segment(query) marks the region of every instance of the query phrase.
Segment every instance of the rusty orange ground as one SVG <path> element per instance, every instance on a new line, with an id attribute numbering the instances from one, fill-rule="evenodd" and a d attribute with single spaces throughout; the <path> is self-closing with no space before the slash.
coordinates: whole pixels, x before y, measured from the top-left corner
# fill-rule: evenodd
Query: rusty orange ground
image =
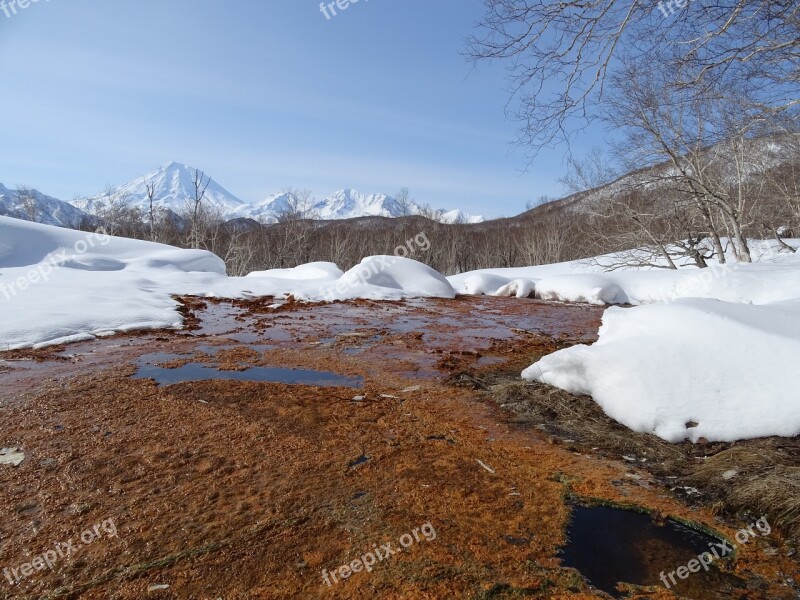
<path id="1" fill-rule="evenodd" d="M 471 389 L 445 384 L 452 372 L 514 371 L 562 345 L 594 339 L 600 309 L 507 299 L 463 298 L 451 301 L 392 303 L 355 302 L 318 306 L 289 305 L 277 311 L 266 308 L 271 302 L 187 302 L 202 326 L 190 332 L 150 332 L 36 352 L 0 355 L 0 446 L 22 446 L 27 456 L 21 467 L 0 466 L 0 568 L 15 567 L 107 519 L 113 519 L 119 535 L 101 537 L 70 558 L 13 586 L 0 577 L 0 598 L 80 597 L 89 599 L 466 598 L 501 597 L 596 598 L 573 571 L 561 568 L 557 556 L 569 510 L 565 494 L 633 503 L 733 533 L 709 513 L 685 508 L 643 472 L 631 479 L 629 465 L 569 451 L 534 432 L 512 430 L 501 410 Z M 152 352 L 182 353 L 206 361 L 223 346 L 216 359 L 235 369 L 240 363 L 306 367 L 365 377 L 364 389 L 320 388 L 262 383 L 205 382 L 159 387 L 149 380 L 131 380 L 137 357 Z M 328 588 L 321 575 L 379 546 L 427 523 L 435 528 L 436 540 L 419 542 L 375 567 Z M 767 557 L 755 545 L 741 554 L 739 569 L 760 571 L 774 585 L 786 574 L 797 575 L 796 564 Z M 789 597 L 778 585 L 749 597 Z M 348 466 L 363 455 L 370 460 L 357 466 Z M 156 583 L 170 588 L 147 592 Z M 672 597 L 665 591 L 645 597 Z"/>

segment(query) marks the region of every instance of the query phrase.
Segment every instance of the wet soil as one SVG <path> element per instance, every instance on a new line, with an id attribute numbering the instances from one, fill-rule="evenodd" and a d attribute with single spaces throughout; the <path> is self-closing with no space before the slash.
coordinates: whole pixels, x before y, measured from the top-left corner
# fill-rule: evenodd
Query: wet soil
<path id="1" fill-rule="evenodd" d="M 493 402 L 491 388 L 540 357 L 570 344 L 594 341 L 602 309 L 529 300 L 482 298 L 377 303 L 367 301 L 314 305 L 264 300 L 223 302 L 183 299 L 188 330 L 124 335 L 47 350 L 0 354 L 0 447 L 21 447 L 26 458 L 18 468 L 0 464 L 0 571 L 0 598 L 179 599 L 344 598 L 607 598 L 561 560 L 575 501 L 635 506 L 661 519 L 668 516 L 730 538 L 742 523 L 728 522 L 665 487 L 656 476 L 622 459 L 572 447 L 549 432 L 516 423 L 514 415 Z M 800 571 L 776 534 L 745 544 L 727 568 L 742 585 L 727 592 L 731 598 L 795 598 L 789 577 L 800 581 Z M 180 381 L 169 385 L 134 377 L 145 355 L 164 354 L 144 361 L 168 371 L 195 365 L 218 372 L 240 373 L 267 368 L 322 371 L 361 381 L 359 388 L 242 380 Z M 37 558 L 74 541 L 74 552 L 36 571 Z M 674 598 L 664 587 L 628 588 L 630 598 Z"/>

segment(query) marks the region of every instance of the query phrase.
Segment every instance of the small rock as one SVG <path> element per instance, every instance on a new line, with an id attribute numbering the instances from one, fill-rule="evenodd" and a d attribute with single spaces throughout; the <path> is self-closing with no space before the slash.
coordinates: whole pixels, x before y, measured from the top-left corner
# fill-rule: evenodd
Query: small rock
<path id="1" fill-rule="evenodd" d="M 355 396 L 351 399 L 354 401 L 361 401 L 365 400 L 366 397 L 364 396 L 358 395 L 360 396 Z"/>
<path id="2" fill-rule="evenodd" d="M 25 455 L 21 448 L 14 447 L 12 448 L 0 448 L 0 464 L 9 464 L 17 468 L 25 459 Z"/>
<path id="3" fill-rule="evenodd" d="M 385 394 L 381 394 L 380 396 L 381 398 L 390 399 L 398 399 L 398 397 L 393 395 Z"/>
<path id="4" fill-rule="evenodd" d="M 170 586 L 166 584 L 151 584 L 148 588 L 148 592 L 152 592 L 156 591 L 165 590 L 170 588 Z"/>
<path id="5" fill-rule="evenodd" d="M 726 471 L 722 474 L 722 478 L 725 480 L 729 480 L 735 477 L 738 473 L 738 471 L 736 470 L 731 469 Z"/>
<path id="6" fill-rule="evenodd" d="M 414 385 L 401 390 L 401 393 L 408 393 L 415 392 L 421 390 L 421 386 L 419 385 Z"/>

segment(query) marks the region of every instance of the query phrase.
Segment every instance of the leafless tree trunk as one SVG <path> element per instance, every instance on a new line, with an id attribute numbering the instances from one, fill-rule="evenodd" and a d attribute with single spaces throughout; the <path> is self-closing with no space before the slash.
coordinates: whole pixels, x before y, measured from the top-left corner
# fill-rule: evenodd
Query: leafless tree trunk
<path id="1" fill-rule="evenodd" d="M 23 185 L 18 185 L 16 188 L 16 194 L 28 219 L 33 222 L 36 222 L 38 216 L 37 211 L 36 193 L 31 187 Z"/>
<path id="2" fill-rule="evenodd" d="M 205 198 L 207 189 L 210 183 L 210 177 L 207 177 L 202 171 L 195 169 L 192 182 L 193 188 L 193 196 L 190 200 L 191 204 L 190 234 L 191 248 L 200 249 L 203 241 L 202 223 L 203 211 L 203 202 Z"/>
<path id="3" fill-rule="evenodd" d="M 156 209 L 155 201 L 156 191 L 156 187 L 155 182 L 146 182 L 146 193 L 148 204 L 148 215 L 150 238 L 151 241 L 155 241 L 155 227 L 156 217 L 155 213 Z"/>

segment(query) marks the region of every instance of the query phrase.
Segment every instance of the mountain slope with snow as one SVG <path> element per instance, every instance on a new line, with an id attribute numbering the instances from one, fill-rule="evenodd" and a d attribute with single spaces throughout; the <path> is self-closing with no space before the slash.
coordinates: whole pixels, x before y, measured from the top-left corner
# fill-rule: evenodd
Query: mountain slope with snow
<path id="1" fill-rule="evenodd" d="M 302 213 L 310 218 L 325 220 L 341 220 L 364 217 L 398 217 L 425 214 L 427 209 L 412 201 L 403 204 L 395 198 L 385 194 L 364 194 L 356 190 L 348 188 L 336 192 L 322 200 L 309 202 L 309 206 L 299 207 Z M 275 221 L 283 214 L 297 208 L 289 193 L 271 195 L 251 208 L 249 214 L 243 215 L 268 221 Z M 471 215 L 457 209 L 448 212 L 442 211 L 434 211 L 437 220 L 448 223 L 479 223 L 484 221 L 483 216 Z"/>
<path id="2" fill-rule="evenodd" d="M 204 202 L 216 208 L 224 218 L 232 218 L 245 215 L 240 214 L 247 208 L 246 204 L 200 170 L 181 163 L 171 162 L 144 176 L 115 188 L 109 192 L 75 202 L 78 207 L 89 212 L 100 209 L 111 200 L 120 200 L 133 207 L 146 211 L 149 207 L 147 188 L 149 184 L 155 186 L 154 198 L 158 206 L 180 214 L 192 205 L 196 194 L 195 179 L 202 177 L 202 184 L 205 188 Z"/>
<path id="3" fill-rule="evenodd" d="M 423 214 L 425 209 L 412 201 L 404 205 L 394 198 L 385 194 L 364 194 L 352 189 L 340 190 L 319 201 L 310 200 L 305 207 L 291 192 L 276 193 L 253 203 L 242 201 L 212 179 L 208 182 L 204 202 L 213 205 L 223 219 L 248 218 L 268 223 L 277 221 L 283 214 L 295 212 L 309 218 L 324 220 L 340 220 L 371 216 L 394 217 Z M 124 201 L 127 205 L 146 212 L 149 208 L 147 185 L 155 185 L 154 199 L 156 205 L 180 214 L 192 205 L 196 194 L 195 181 L 198 170 L 185 164 L 171 162 L 144 176 L 99 195 L 73 202 L 76 207 L 87 212 L 94 212 L 103 208 L 111 201 Z M 443 222 L 483 223 L 483 217 L 471 215 L 457 209 L 448 212 L 436 211 L 436 218 Z"/>
<path id="4" fill-rule="evenodd" d="M 83 211 L 68 203 L 43 194 L 36 190 L 31 189 L 29 192 L 6 188 L 3 184 L 0 184 L 0 215 L 26 220 L 31 220 L 43 224 L 76 229 L 87 216 Z"/>

